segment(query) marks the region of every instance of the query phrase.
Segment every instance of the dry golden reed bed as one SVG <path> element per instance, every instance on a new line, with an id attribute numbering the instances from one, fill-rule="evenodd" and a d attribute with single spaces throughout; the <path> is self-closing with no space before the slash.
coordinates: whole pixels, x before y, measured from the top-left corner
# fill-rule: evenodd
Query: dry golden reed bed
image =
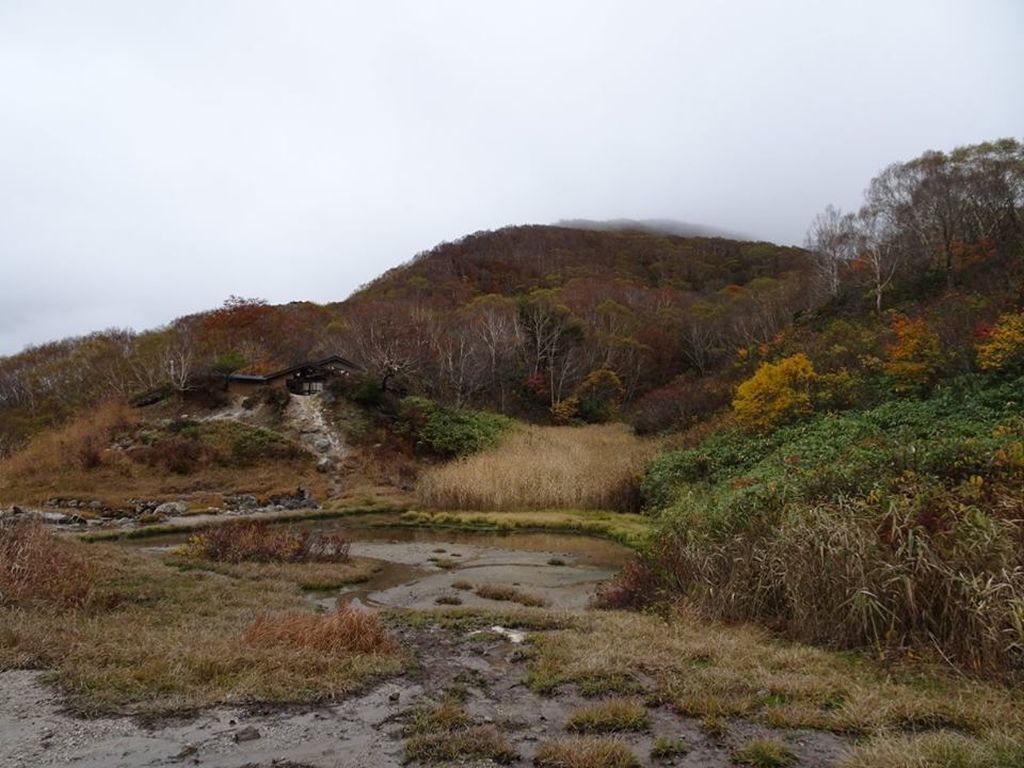
<path id="1" fill-rule="evenodd" d="M 549 509 L 554 508 L 635 510 L 638 482 L 645 464 L 657 451 L 657 443 L 637 438 L 624 424 L 580 427 L 525 427 L 506 437 L 497 448 L 431 470 L 424 474 L 418 486 L 419 501 L 425 506 L 440 509 L 505 510 L 516 509 Z"/>

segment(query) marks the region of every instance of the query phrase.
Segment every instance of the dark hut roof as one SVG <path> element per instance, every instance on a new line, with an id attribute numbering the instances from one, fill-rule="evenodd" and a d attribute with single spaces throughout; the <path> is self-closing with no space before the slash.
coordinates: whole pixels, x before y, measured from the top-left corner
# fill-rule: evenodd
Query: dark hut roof
<path id="1" fill-rule="evenodd" d="M 353 370 L 358 370 L 358 366 L 349 360 L 338 355 L 332 355 L 320 360 L 304 362 L 272 373 L 263 375 L 253 374 L 230 374 L 227 380 L 232 381 L 256 383 L 266 383 L 292 374 L 304 369 L 323 367 L 333 364 L 339 364 Z"/>

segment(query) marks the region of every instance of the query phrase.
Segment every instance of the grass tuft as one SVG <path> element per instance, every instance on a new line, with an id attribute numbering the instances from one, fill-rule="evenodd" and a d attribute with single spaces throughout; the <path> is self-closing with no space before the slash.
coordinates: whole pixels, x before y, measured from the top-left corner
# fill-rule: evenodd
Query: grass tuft
<path id="1" fill-rule="evenodd" d="M 53 548 L 67 548 L 73 558 L 80 559 L 94 576 L 90 596 L 79 611 L 31 602 L 0 607 L 0 668 L 41 667 L 50 669 L 53 681 L 64 691 L 70 710 L 86 715 L 164 713 L 231 703 L 312 703 L 352 693 L 385 676 L 401 672 L 410 658 L 383 633 L 375 617 L 348 614 L 318 615 L 308 612 L 307 603 L 293 582 L 287 580 L 236 578 L 198 568 L 182 569 L 146 553 L 110 545 L 49 538 Z"/>
<path id="2" fill-rule="evenodd" d="M 934 733 L 915 735 L 884 736 L 854 748 L 842 762 L 843 768 L 936 768 L 1018 768 L 1024 765 L 1024 739 L 994 732 L 978 739 L 961 734 L 943 731 Z"/>
<path id="3" fill-rule="evenodd" d="M 739 765 L 751 766 L 755 768 L 786 768 L 796 763 L 796 757 L 790 749 L 780 742 L 764 739 L 758 739 L 748 743 L 734 753 L 731 758 L 733 763 Z"/>
<path id="4" fill-rule="evenodd" d="M 671 738 L 662 736 L 655 739 L 655 741 L 650 751 L 650 757 L 654 760 L 666 760 L 684 756 L 690 752 L 692 748 L 686 741 L 680 738 Z"/>
<path id="5" fill-rule="evenodd" d="M 554 740 L 540 745 L 534 759 L 534 765 L 540 768 L 635 768 L 640 765 L 634 754 L 620 741 L 607 738 L 578 737 Z"/>
<path id="6" fill-rule="evenodd" d="M 613 699 L 580 708 L 570 714 L 566 726 L 567 730 L 583 733 L 609 733 L 631 731 L 646 731 L 649 727 L 649 717 L 646 709 L 642 703 L 635 699 Z"/>
<path id="7" fill-rule="evenodd" d="M 488 584 L 477 587 L 475 591 L 476 595 L 482 598 L 491 600 L 513 602 L 529 607 L 545 607 L 547 604 L 545 600 L 535 595 L 529 594 L 511 586 L 503 585 Z"/>
<path id="8" fill-rule="evenodd" d="M 387 654 L 396 652 L 398 648 L 375 614 L 348 606 L 342 606 L 333 614 L 316 614 L 292 612 L 276 616 L 260 615 L 245 635 L 245 642 L 253 646 L 267 648 L 282 646 L 331 653 Z"/>
<path id="9" fill-rule="evenodd" d="M 407 731 L 405 746 L 406 762 L 416 761 L 426 764 L 431 764 L 487 760 L 501 764 L 508 764 L 518 759 L 518 754 L 501 732 L 493 725 L 474 725 L 468 713 L 454 700 L 446 699 L 440 703 L 414 710 Z"/>

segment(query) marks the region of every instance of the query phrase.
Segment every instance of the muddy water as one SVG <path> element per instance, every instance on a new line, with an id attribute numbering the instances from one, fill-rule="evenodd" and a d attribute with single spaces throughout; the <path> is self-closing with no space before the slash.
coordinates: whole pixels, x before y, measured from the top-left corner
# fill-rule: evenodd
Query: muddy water
<path id="1" fill-rule="evenodd" d="M 568 535 L 535 533 L 489 534 L 403 528 L 347 528 L 335 525 L 324 528 L 345 533 L 352 543 L 351 554 L 381 561 L 385 565 L 368 582 L 333 593 L 316 595 L 316 602 L 329 608 L 336 602 L 355 602 L 371 607 L 426 609 L 441 604 L 460 604 L 472 607 L 496 607 L 500 602 L 479 597 L 465 586 L 499 585 L 511 586 L 557 609 L 580 609 L 585 607 L 598 584 L 610 578 L 629 558 L 630 550 L 608 541 Z"/>
<path id="2" fill-rule="evenodd" d="M 388 518 L 360 519 L 356 526 L 351 520 L 315 521 L 295 525 L 304 529 L 343 534 L 351 543 L 351 555 L 378 560 L 381 567 L 368 581 L 337 590 L 309 594 L 310 601 L 327 610 L 338 604 L 353 603 L 373 608 L 429 609 L 441 604 L 458 604 L 480 608 L 508 607 L 510 603 L 479 597 L 467 584 L 474 588 L 486 585 L 511 586 L 555 609 L 575 610 L 585 608 L 598 585 L 611 577 L 631 557 L 630 549 L 603 539 L 566 534 L 540 533 L 493 533 L 387 526 Z M 185 537 L 180 535 L 143 542 L 145 548 L 161 550 L 182 542 Z"/>

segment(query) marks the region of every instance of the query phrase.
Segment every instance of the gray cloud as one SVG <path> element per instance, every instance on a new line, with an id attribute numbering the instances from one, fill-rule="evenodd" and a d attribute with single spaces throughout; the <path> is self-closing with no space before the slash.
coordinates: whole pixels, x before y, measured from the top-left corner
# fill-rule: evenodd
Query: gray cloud
<path id="1" fill-rule="evenodd" d="M 828 202 L 854 206 L 867 179 L 886 164 L 923 151 L 1019 133 L 1024 125 L 1024 7 L 1016 0 L 809 2 L 379 2 L 59 2 L 2 0 L 0 15 L 0 355 L 26 344 L 110 326 L 149 327 L 239 294 L 281 300 L 340 300 L 361 283 L 441 240 L 512 223 L 542 223 L 575 218 L 676 218 L 783 242 L 801 242 L 809 219 Z"/>

